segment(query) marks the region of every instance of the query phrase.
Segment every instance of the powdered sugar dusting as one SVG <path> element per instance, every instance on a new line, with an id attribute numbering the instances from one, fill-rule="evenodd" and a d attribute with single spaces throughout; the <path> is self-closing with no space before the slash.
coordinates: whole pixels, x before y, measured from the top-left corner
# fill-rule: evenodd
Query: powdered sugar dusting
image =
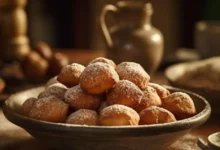
<path id="1" fill-rule="evenodd" d="M 41 119 L 43 120 L 47 118 L 47 119 L 51 119 L 46 117 L 52 117 L 54 112 L 56 109 L 56 112 L 64 113 L 64 115 L 66 114 L 68 109 L 68 105 L 66 104 L 62 101 L 56 97 L 54 96 L 48 96 L 50 97 L 46 97 L 38 99 L 34 104 L 33 107 L 30 112 L 30 117 L 36 118 L 37 119 Z"/>
<path id="2" fill-rule="evenodd" d="M 64 96 L 66 102 L 69 103 L 71 101 L 73 101 L 79 99 L 80 93 L 82 93 L 83 92 L 79 85 L 78 85 L 76 86 L 75 86 L 67 90 Z"/>
<path id="3" fill-rule="evenodd" d="M 193 101 L 189 95 L 185 93 L 181 92 L 175 92 L 171 94 L 171 95 L 164 99 L 164 104 L 162 105 L 166 108 L 170 104 L 175 105 L 175 107 L 177 107 L 180 111 L 191 114 L 195 114 L 196 113 L 196 109 Z"/>
<path id="4" fill-rule="evenodd" d="M 134 83 L 142 89 L 144 89 L 147 85 L 150 79 L 150 77 L 140 64 L 132 62 L 122 62 L 122 63 L 116 66 L 116 70 L 121 80 L 125 79 L 130 81 Z"/>
<path id="5" fill-rule="evenodd" d="M 116 116 L 117 118 L 117 115 L 122 115 L 120 114 L 127 116 L 129 119 L 130 120 L 133 122 L 134 122 L 138 123 L 140 118 L 139 114 L 136 111 L 129 107 L 123 105 L 117 104 L 115 104 L 110 106 L 103 108 L 105 109 L 102 109 L 100 113 L 100 117 L 101 119 L 104 118 L 111 116 Z"/>
<path id="6" fill-rule="evenodd" d="M 54 84 L 53 84 L 49 86 L 44 90 L 46 91 L 41 92 L 38 97 L 39 98 L 47 97 L 53 95 L 63 100 L 64 99 L 64 95 L 67 89 L 68 88 L 64 85 L 60 83 L 56 83 Z"/>
<path id="7" fill-rule="evenodd" d="M 163 99 L 170 95 L 170 92 L 165 88 L 158 84 L 154 83 L 148 83 L 148 86 L 153 87 L 156 91 L 160 97 L 162 99 Z"/>
<path id="8" fill-rule="evenodd" d="M 41 107 L 42 105 L 56 101 L 60 101 L 60 103 L 65 103 L 63 102 L 55 96 L 52 95 L 52 96 L 42 98 L 38 99 L 35 103 L 36 107 Z"/>
<path id="9" fill-rule="evenodd" d="M 102 57 L 98 57 L 96 58 L 89 63 L 89 65 L 93 63 L 100 62 L 106 63 L 110 65 L 114 68 L 116 67 L 116 65 L 112 60 Z"/>
<path id="10" fill-rule="evenodd" d="M 114 69 L 113 67 L 108 64 L 100 62 L 98 62 L 88 65 L 82 73 L 80 79 L 81 80 L 83 80 L 85 82 L 90 82 L 97 83 L 95 82 L 99 83 L 108 78 L 111 78 L 115 80 L 116 81 L 120 80 L 119 79 L 119 77 L 117 73 Z"/>
<path id="11" fill-rule="evenodd" d="M 72 107 L 76 109 L 84 109 L 82 108 L 89 109 L 96 109 L 100 104 L 101 100 L 99 96 L 95 95 L 91 95 L 83 91 L 79 85 L 76 86 L 71 88 L 67 90 L 67 91 L 64 96 L 65 100 L 65 102 L 69 104 Z"/>
<path id="12" fill-rule="evenodd" d="M 114 87 L 107 95 L 107 102 L 111 104 L 120 104 L 124 102 L 122 102 L 123 98 L 120 97 L 124 97 L 130 100 L 133 105 L 135 105 L 139 104 L 139 103 L 142 98 L 144 94 L 135 84 L 127 80 L 120 80 Z"/>
<path id="13" fill-rule="evenodd" d="M 73 63 L 69 65 L 68 65 L 63 68 L 62 69 L 60 74 L 63 76 L 72 76 L 76 78 L 79 78 L 81 74 L 85 68 L 83 65 L 77 63 Z"/>
<path id="14" fill-rule="evenodd" d="M 73 113 L 67 118 L 66 123 L 74 124 L 89 125 L 97 125 L 98 119 L 98 113 L 97 115 L 96 111 L 91 110 L 87 109 L 81 109 Z"/>

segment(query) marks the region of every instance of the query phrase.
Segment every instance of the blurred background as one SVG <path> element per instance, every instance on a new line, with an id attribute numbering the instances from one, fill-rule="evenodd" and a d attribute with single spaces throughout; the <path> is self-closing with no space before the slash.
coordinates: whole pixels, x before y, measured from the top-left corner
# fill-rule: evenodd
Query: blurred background
<path id="1" fill-rule="evenodd" d="M 106 4 L 115 4 L 118 0 L 82 0 L 84 1 L 76 0 L 67 0 L 63 1 L 55 0 L 29 0 L 26 9 L 28 17 L 28 34 L 31 40 L 31 45 L 42 40 L 46 42 L 54 48 L 65 48 L 86 49 L 90 50 L 95 49 L 103 50 L 105 43 L 100 28 L 98 18 L 102 8 Z M 163 33 L 165 40 L 165 58 L 180 47 L 190 48 L 194 48 L 194 27 L 196 22 L 200 20 L 219 20 L 220 16 L 219 9 L 220 1 L 216 0 L 168 0 L 164 1 L 158 0 L 151 0 L 152 4 L 154 8 L 154 12 L 152 20 L 152 24 L 159 29 Z"/>

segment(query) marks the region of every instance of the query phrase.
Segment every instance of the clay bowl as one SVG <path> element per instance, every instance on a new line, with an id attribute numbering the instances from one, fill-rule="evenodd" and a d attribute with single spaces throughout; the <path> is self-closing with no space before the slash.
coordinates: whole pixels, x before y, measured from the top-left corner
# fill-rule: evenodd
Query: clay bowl
<path id="1" fill-rule="evenodd" d="M 179 78 L 184 74 L 186 70 L 191 64 L 190 62 L 184 62 L 186 63 L 181 63 L 173 65 L 169 67 L 165 70 L 165 76 L 167 79 L 170 85 L 176 87 L 194 92 L 204 97 L 210 103 L 212 110 L 212 114 L 215 115 L 220 115 L 220 90 L 209 89 L 205 87 L 193 87 L 195 86 L 185 84 L 181 82 L 179 82 Z"/>
<path id="2" fill-rule="evenodd" d="M 70 125 L 62 123 L 52 123 L 44 121 L 35 120 L 21 115 L 17 112 L 26 98 L 36 96 L 45 88 L 43 87 L 36 88 L 20 92 L 13 95 L 6 101 L 4 106 L 3 111 L 7 119 L 13 123 L 23 128 L 28 132 L 34 137 L 44 143 L 55 149 L 61 149 L 68 150 L 66 149 L 83 150 L 124 150 L 163 149 L 176 141 L 189 131 L 191 129 L 199 126 L 203 124 L 210 116 L 211 110 L 209 103 L 202 97 L 194 93 L 186 91 L 171 87 L 167 87 L 171 92 L 180 91 L 188 93 L 192 98 L 195 104 L 197 110 L 197 114 L 193 117 L 172 123 L 153 125 L 129 126 L 111 127 L 89 126 Z"/>

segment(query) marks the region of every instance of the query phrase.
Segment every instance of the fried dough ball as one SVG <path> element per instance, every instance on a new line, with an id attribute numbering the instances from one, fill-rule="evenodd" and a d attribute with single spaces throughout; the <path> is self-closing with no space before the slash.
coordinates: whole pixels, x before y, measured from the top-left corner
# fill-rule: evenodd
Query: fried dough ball
<path id="1" fill-rule="evenodd" d="M 82 73 L 80 77 L 80 85 L 82 89 L 91 94 L 101 94 L 110 89 L 119 81 L 119 77 L 113 67 L 108 64 L 100 62 L 98 62 L 88 65 Z"/>
<path id="2" fill-rule="evenodd" d="M 41 120 L 52 122 L 63 122 L 66 120 L 69 106 L 60 99 L 54 96 L 48 96 L 50 97 L 46 97 L 38 99 L 33 105 L 33 107 L 30 112 L 29 115 L 29 117 L 36 119 Z"/>
<path id="3" fill-rule="evenodd" d="M 101 62 L 106 63 L 110 65 L 114 68 L 116 67 L 116 64 L 111 60 L 103 57 L 99 57 L 94 59 L 90 62 L 88 63 L 91 64 L 98 62 Z"/>
<path id="4" fill-rule="evenodd" d="M 67 89 L 68 88 L 64 85 L 60 83 L 57 83 L 53 84 L 49 86 L 45 89 L 46 90 L 42 92 L 38 95 L 38 99 L 39 98 L 47 97 L 53 95 L 60 99 L 64 100 L 64 95 Z"/>
<path id="5" fill-rule="evenodd" d="M 71 88 L 66 91 L 64 98 L 65 96 L 65 102 L 69 104 L 70 106 L 71 107 L 75 109 L 89 109 L 96 110 L 99 106 L 101 102 L 101 96 L 97 95 L 93 95 L 89 94 L 81 89 L 79 85 L 76 86 Z"/>
<path id="6" fill-rule="evenodd" d="M 51 59 L 53 55 L 53 53 L 49 45 L 46 43 L 42 41 L 41 41 L 37 43 L 35 49 L 35 51 L 39 53 L 43 58 L 47 60 L 51 60 Z"/>
<path id="7" fill-rule="evenodd" d="M 73 64 L 68 65 L 63 68 L 62 69 L 57 78 L 58 81 L 63 84 L 67 86 L 67 87 L 71 87 L 76 85 L 79 84 L 79 78 L 81 74 L 85 68 L 84 66 L 76 63 L 71 63 Z"/>
<path id="8" fill-rule="evenodd" d="M 96 111 L 87 109 L 80 109 L 75 112 L 71 114 L 68 117 L 66 121 L 66 123 L 71 124 L 87 125 L 97 125 L 98 123 L 98 115 Z"/>
<path id="9" fill-rule="evenodd" d="M 147 85 L 154 88 L 161 99 L 162 100 L 168 96 L 170 95 L 170 94 L 169 90 L 168 90 L 162 86 L 158 84 L 154 83 L 150 83 Z"/>
<path id="10" fill-rule="evenodd" d="M 114 105 L 108 106 L 101 110 L 100 114 L 99 123 L 102 126 L 119 126 L 130 125 L 135 126 L 133 125 L 138 125 L 140 118 L 137 112 L 131 108 L 123 105 L 116 104 Z"/>
<path id="11" fill-rule="evenodd" d="M 29 98 L 22 104 L 20 112 L 22 115 L 29 116 L 29 114 L 32 108 L 34 103 L 37 101 L 37 98 L 31 97 Z"/>
<path id="12" fill-rule="evenodd" d="M 106 100 L 108 105 L 119 104 L 120 104 L 133 108 L 137 106 L 140 102 L 144 94 L 135 84 L 130 81 L 126 80 L 120 80 L 113 88 L 113 89 L 108 92 L 107 95 Z"/>
<path id="13" fill-rule="evenodd" d="M 149 86 L 147 86 L 147 88 L 143 91 L 144 93 L 144 95 L 140 102 L 138 106 L 134 108 L 137 112 L 141 112 L 142 110 L 151 106 L 161 106 L 162 104 L 161 100 L 157 93 L 155 89 Z"/>
<path id="14" fill-rule="evenodd" d="M 142 90 L 146 88 L 148 83 L 150 79 L 150 77 L 140 64 L 132 62 L 122 62 L 122 63 L 116 66 L 116 71 L 118 74 L 121 80 L 128 80 L 134 83 L 140 88 L 142 89 Z"/>
<path id="15" fill-rule="evenodd" d="M 163 107 L 173 113 L 177 119 L 184 119 L 193 116 L 196 112 L 196 111 L 193 100 L 191 98 L 188 94 L 181 92 L 177 92 L 173 93 L 169 96 L 164 99 L 163 103 Z"/>
<path id="16" fill-rule="evenodd" d="M 166 109 L 155 106 L 150 106 L 152 107 L 149 107 L 145 109 L 140 112 L 140 123 L 138 124 L 142 125 L 157 124 L 163 123 L 167 123 L 176 121 L 175 117 L 172 113 L 167 110 Z"/>

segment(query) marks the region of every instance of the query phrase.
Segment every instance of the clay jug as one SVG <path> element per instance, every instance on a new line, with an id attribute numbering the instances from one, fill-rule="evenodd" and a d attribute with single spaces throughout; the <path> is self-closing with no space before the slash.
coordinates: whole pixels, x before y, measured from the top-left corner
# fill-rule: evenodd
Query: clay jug
<path id="1" fill-rule="evenodd" d="M 100 17 L 100 22 L 102 31 L 104 35 L 107 47 L 106 56 L 118 64 L 124 61 L 130 61 L 140 63 L 145 69 L 150 75 L 155 72 L 161 62 L 163 55 L 163 37 L 161 32 L 152 25 L 151 21 L 151 17 L 153 13 L 153 9 L 151 3 L 146 3 L 134 1 L 119 1 L 114 5 L 108 4 L 103 7 Z M 109 25 L 105 24 L 108 22 L 106 14 L 111 11 L 114 19 L 114 24 L 112 27 L 108 27 Z"/>

